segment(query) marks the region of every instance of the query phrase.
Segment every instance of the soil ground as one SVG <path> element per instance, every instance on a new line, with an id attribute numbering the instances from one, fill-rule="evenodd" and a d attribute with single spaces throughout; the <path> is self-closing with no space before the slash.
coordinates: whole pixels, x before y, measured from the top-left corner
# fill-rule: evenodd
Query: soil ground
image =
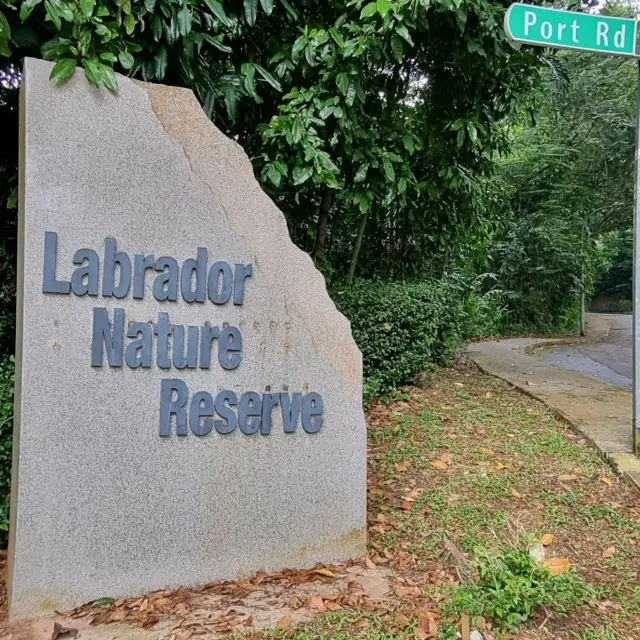
<path id="1" fill-rule="evenodd" d="M 474 623 L 484 639 L 567 640 L 637 640 L 640 636 L 640 495 L 634 487 L 621 480 L 584 438 L 535 400 L 513 389 L 506 383 L 467 367 L 426 374 L 418 386 L 405 388 L 383 398 L 368 410 L 369 438 L 369 556 L 363 560 L 314 571 L 291 572 L 232 583 L 216 584 L 189 591 L 163 592 L 136 599 L 122 600 L 100 608 L 85 607 L 64 618 L 79 627 L 111 621 L 149 631 L 145 638 L 212 638 L 236 633 L 259 640 L 289 637 L 301 640 L 361 638 L 365 640 L 454 638 L 457 618 L 447 611 L 471 562 L 480 557 L 482 548 L 496 554 L 544 539 L 546 556 L 564 559 L 591 590 L 590 595 L 562 616 L 542 606 L 536 607 L 531 620 L 514 632 L 504 632 L 484 619 Z M 24 640 L 24 627 L 5 624 L 0 637 Z M 92 629 L 116 630 L 115 625 L 98 625 Z M 113 633 L 98 638 L 126 637 Z"/>

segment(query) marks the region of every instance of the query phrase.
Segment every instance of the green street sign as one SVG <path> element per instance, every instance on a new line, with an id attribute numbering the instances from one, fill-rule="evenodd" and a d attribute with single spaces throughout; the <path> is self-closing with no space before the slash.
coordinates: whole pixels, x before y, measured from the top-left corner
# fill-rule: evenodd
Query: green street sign
<path id="1" fill-rule="evenodd" d="M 549 47 L 555 47 L 618 55 L 634 56 L 636 49 L 636 20 L 576 12 L 565 11 L 532 5 L 516 3 L 510 6 L 505 17 L 505 30 L 509 38 L 513 41 Z"/>

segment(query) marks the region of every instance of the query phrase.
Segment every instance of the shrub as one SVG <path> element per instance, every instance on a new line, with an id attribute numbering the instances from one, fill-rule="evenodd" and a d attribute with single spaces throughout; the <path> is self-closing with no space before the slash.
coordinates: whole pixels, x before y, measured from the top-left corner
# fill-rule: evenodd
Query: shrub
<path id="1" fill-rule="evenodd" d="M 454 593 L 447 612 L 456 620 L 462 612 L 468 612 L 471 617 L 482 616 L 490 620 L 500 629 L 513 630 L 530 620 L 535 611 L 543 607 L 565 616 L 570 608 L 578 606 L 596 597 L 596 591 L 584 583 L 580 577 L 571 572 L 554 577 L 544 566 L 529 555 L 528 548 L 524 547 L 509 548 L 496 557 L 486 553 L 480 553 L 476 562 L 478 580 L 475 584 L 457 589 Z"/>
<path id="2" fill-rule="evenodd" d="M 14 358 L 5 356 L 0 362 L 0 547 L 5 546 L 8 532 L 9 498 L 11 475 L 12 443 L 13 427 L 13 407 L 15 364 Z"/>
<path id="3" fill-rule="evenodd" d="M 462 341 L 462 300 L 456 289 L 446 282 L 434 281 L 415 283 L 394 283 L 375 281 L 361 281 L 344 290 L 334 292 L 334 298 L 339 309 L 350 320 L 354 338 L 362 353 L 365 384 L 365 399 L 414 381 L 416 375 L 424 371 L 431 365 L 445 363 L 452 357 Z"/>

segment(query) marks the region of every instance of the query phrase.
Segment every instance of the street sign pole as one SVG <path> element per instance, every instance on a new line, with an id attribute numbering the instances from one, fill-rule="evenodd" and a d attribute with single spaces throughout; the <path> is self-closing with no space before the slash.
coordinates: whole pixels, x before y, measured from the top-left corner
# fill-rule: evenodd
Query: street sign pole
<path id="1" fill-rule="evenodd" d="M 516 42 L 540 46 L 579 50 L 583 51 L 636 58 L 638 66 L 636 139 L 635 158 L 633 281 L 633 451 L 640 456 L 640 173 L 640 61 L 636 52 L 637 32 L 637 20 L 586 13 L 566 11 L 516 2 L 510 6 L 505 16 L 504 27 L 509 39 Z M 581 295 L 581 332 L 583 331 L 584 305 L 584 293 Z"/>

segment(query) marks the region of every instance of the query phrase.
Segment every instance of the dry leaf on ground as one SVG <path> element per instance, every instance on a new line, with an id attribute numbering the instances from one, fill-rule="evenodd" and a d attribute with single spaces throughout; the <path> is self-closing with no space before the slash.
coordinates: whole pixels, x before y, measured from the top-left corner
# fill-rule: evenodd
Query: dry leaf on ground
<path id="1" fill-rule="evenodd" d="M 607 559 L 611 558 L 615 555 L 616 551 L 616 550 L 615 546 L 611 546 L 604 550 L 604 551 L 602 555 L 603 559 Z"/>
<path id="2" fill-rule="evenodd" d="M 441 460 L 430 460 L 429 462 L 429 466 L 435 469 L 442 470 L 447 470 L 450 466 L 445 462 Z"/>
<path id="3" fill-rule="evenodd" d="M 548 558 L 544 559 L 544 564 L 553 576 L 557 576 L 566 573 L 570 570 L 570 562 L 566 558 L 556 557 Z"/>
<path id="4" fill-rule="evenodd" d="M 555 537 L 551 534 L 544 534 L 541 539 L 540 541 L 543 546 L 547 546 L 551 545 Z"/>

